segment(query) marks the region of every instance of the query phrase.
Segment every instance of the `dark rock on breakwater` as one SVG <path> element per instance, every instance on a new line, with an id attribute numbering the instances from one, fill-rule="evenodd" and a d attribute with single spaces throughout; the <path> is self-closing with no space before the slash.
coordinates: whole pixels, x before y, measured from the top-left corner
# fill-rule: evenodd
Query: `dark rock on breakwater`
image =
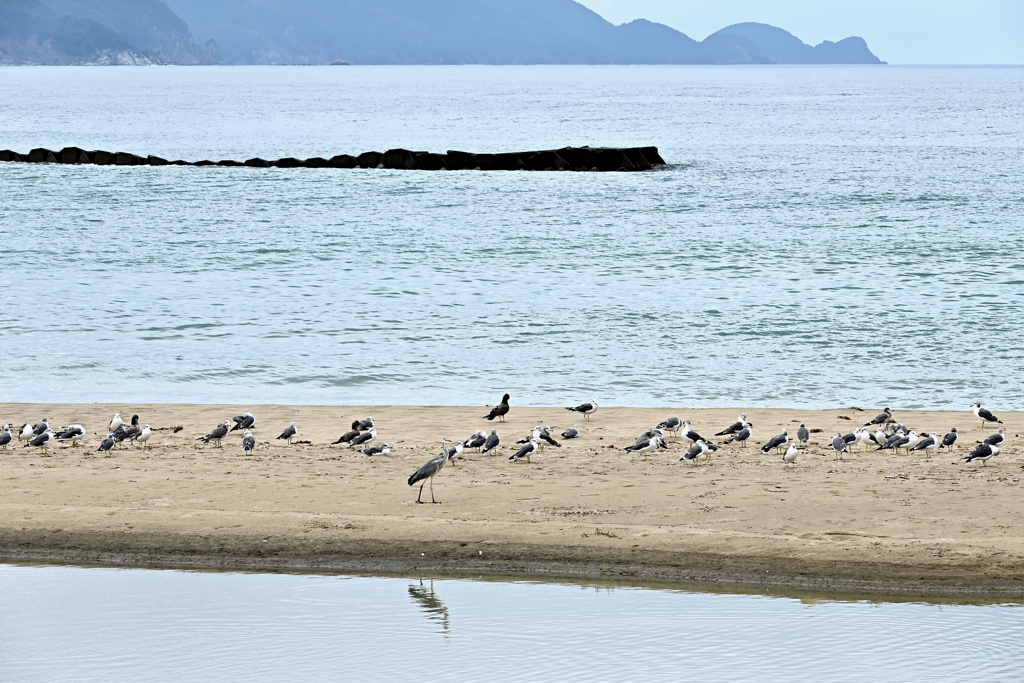
<path id="1" fill-rule="evenodd" d="M 613 172 L 644 171 L 666 164 L 655 146 L 627 148 L 567 147 L 559 149 L 512 153 L 482 154 L 450 150 L 445 154 L 394 148 L 383 153 L 374 151 L 354 156 L 342 154 L 328 158 L 320 157 L 301 159 L 291 157 L 269 160 L 256 157 L 241 161 L 231 160 L 171 161 L 154 155 L 142 156 L 129 153 L 66 147 L 58 151 L 37 147 L 26 154 L 0 149 L 0 161 L 7 162 L 147 166 L 179 165 L 266 168 L 361 168 L 436 171 L 448 170 Z"/>

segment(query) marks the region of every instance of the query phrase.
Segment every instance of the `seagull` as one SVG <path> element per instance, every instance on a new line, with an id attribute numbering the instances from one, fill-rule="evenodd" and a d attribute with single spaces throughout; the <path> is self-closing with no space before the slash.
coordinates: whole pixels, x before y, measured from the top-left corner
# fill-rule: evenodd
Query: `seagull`
<path id="1" fill-rule="evenodd" d="M 991 435 L 984 440 L 984 443 L 993 446 L 1001 446 L 1005 440 L 1004 431 L 1004 427 L 999 427 L 997 433 Z"/>
<path id="2" fill-rule="evenodd" d="M 141 427 L 139 424 L 139 415 L 132 415 L 131 423 L 124 428 L 125 438 L 132 440 L 139 434 L 141 433 Z"/>
<path id="3" fill-rule="evenodd" d="M 44 433 L 49 427 L 47 418 L 43 418 L 34 428 L 32 432 L 34 436 L 38 436 Z"/>
<path id="4" fill-rule="evenodd" d="M 748 440 L 752 437 L 752 424 L 745 422 L 742 427 L 738 432 L 733 433 L 733 437 L 724 443 L 731 443 L 738 442 L 743 443 L 749 448 Z"/>
<path id="5" fill-rule="evenodd" d="M 784 465 L 795 465 L 799 452 L 796 444 L 791 442 L 783 456 Z"/>
<path id="6" fill-rule="evenodd" d="M 678 417 L 670 417 L 658 425 L 658 428 L 670 432 L 677 436 L 683 424 Z"/>
<path id="7" fill-rule="evenodd" d="M 626 452 L 643 453 L 645 461 L 649 459 L 647 454 L 660 448 L 667 448 L 667 445 L 661 436 L 656 436 L 642 441 L 624 449 Z"/>
<path id="8" fill-rule="evenodd" d="M 882 412 L 877 415 L 869 422 L 863 426 L 868 426 L 886 424 L 892 417 L 892 411 L 889 407 L 885 407 Z"/>
<path id="9" fill-rule="evenodd" d="M 933 431 L 930 435 L 920 440 L 911 448 L 909 450 L 914 452 L 923 451 L 930 457 L 931 451 L 935 450 L 939 447 L 940 443 L 937 433 Z"/>
<path id="10" fill-rule="evenodd" d="M 116 412 L 109 425 L 108 431 L 113 432 L 124 423 L 119 412 Z"/>
<path id="11" fill-rule="evenodd" d="M 359 421 L 359 430 L 364 431 L 369 430 L 375 426 L 374 420 L 372 416 L 369 416 L 363 420 Z"/>
<path id="12" fill-rule="evenodd" d="M 391 449 L 390 445 L 385 443 L 374 447 L 363 449 L 360 452 L 368 456 L 388 455 L 391 453 Z"/>
<path id="13" fill-rule="evenodd" d="M 54 439 L 54 432 L 48 428 L 40 434 L 34 436 L 30 442 L 23 447 L 36 447 L 40 448 L 42 453 L 45 454 L 47 448 Z"/>
<path id="14" fill-rule="evenodd" d="M 689 420 L 685 420 L 681 428 L 682 438 L 692 443 L 695 443 L 699 440 L 707 441 L 703 437 L 691 429 L 691 424 Z"/>
<path id="15" fill-rule="evenodd" d="M 659 428 L 653 427 L 638 435 L 634 442 L 634 446 L 638 446 L 645 441 L 649 441 L 657 437 L 664 438 L 664 433 Z"/>
<path id="16" fill-rule="evenodd" d="M 954 449 L 959 436 L 956 427 L 953 427 L 943 438 L 940 448 L 943 447 L 951 449 Z"/>
<path id="17" fill-rule="evenodd" d="M 702 440 L 695 443 L 683 456 L 679 461 L 692 461 L 695 466 L 699 466 L 700 459 L 703 457 L 709 457 L 711 451 L 708 446 L 707 442 Z"/>
<path id="18" fill-rule="evenodd" d="M 431 493 L 432 503 L 436 504 L 440 503 L 434 499 L 432 484 L 433 477 L 444 467 L 448 460 L 448 454 L 446 450 L 441 455 L 430 460 L 423 465 L 412 475 L 408 478 L 408 485 L 411 486 L 418 482 L 424 482 L 429 479 L 431 483 Z M 423 483 L 421 484 L 416 503 L 422 503 L 421 499 Z"/>
<path id="19" fill-rule="evenodd" d="M 19 433 L 18 438 L 19 442 L 25 439 L 30 439 L 34 436 L 32 427 L 29 423 L 25 423 Z"/>
<path id="20" fill-rule="evenodd" d="M 254 426 L 255 418 L 251 412 L 247 412 L 233 418 L 234 424 L 230 431 L 250 430 Z"/>
<path id="21" fill-rule="evenodd" d="M 488 415 L 484 416 L 486 420 L 493 421 L 495 418 L 499 418 L 499 421 L 504 422 L 505 418 L 504 416 L 508 413 L 510 408 L 508 402 L 510 398 L 510 394 L 504 394 L 500 403 L 492 408 Z"/>
<path id="22" fill-rule="evenodd" d="M 277 437 L 277 440 L 287 440 L 290 445 L 293 439 L 297 433 L 296 423 L 292 421 L 289 426 Z"/>
<path id="23" fill-rule="evenodd" d="M 870 439 L 872 443 L 879 446 L 883 446 L 888 440 L 889 436 L 882 427 L 878 427 L 873 435 L 869 433 Z"/>
<path id="24" fill-rule="evenodd" d="M 732 435 L 737 433 L 743 429 L 747 423 L 745 418 L 747 417 L 745 413 L 739 413 L 738 420 L 721 432 L 715 434 L 715 436 L 719 436 Z"/>
<path id="25" fill-rule="evenodd" d="M 73 448 L 77 446 L 77 441 L 84 439 L 86 433 L 84 427 L 78 424 L 74 424 L 64 428 L 56 435 L 57 441 L 62 442 L 70 441 Z"/>
<path id="26" fill-rule="evenodd" d="M 561 448 L 561 444 L 558 442 L 550 435 L 549 428 L 545 427 L 539 430 L 539 441 L 545 444 L 560 448 Z"/>
<path id="27" fill-rule="evenodd" d="M 598 407 L 596 400 L 592 400 L 591 402 L 582 404 L 575 407 L 566 407 L 567 410 L 574 412 L 582 413 L 587 421 L 591 420 L 590 416 L 597 411 Z"/>
<path id="28" fill-rule="evenodd" d="M 127 437 L 127 425 L 123 424 L 112 433 L 116 445 L 122 443 Z"/>
<path id="29" fill-rule="evenodd" d="M 256 440 L 250 430 L 246 430 L 243 436 L 242 443 L 243 453 L 247 455 L 252 453 L 255 449 L 256 445 Z"/>
<path id="30" fill-rule="evenodd" d="M 998 419 L 995 415 L 988 410 L 981 407 L 981 402 L 974 402 L 971 406 L 976 417 L 982 421 L 981 428 L 983 428 L 987 422 L 1002 424 L 1002 421 Z"/>
<path id="31" fill-rule="evenodd" d="M 897 446 L 897 448 L 901 448 L 905 450 L 907 455 L 909 455 L 910 449 L 917 445 L 921 438 L 915 431 L 911 430 L 907 436 L 906 441 Z"/>
<path id="32" fill-rule="evenodd" d="M 858 442 L 864 446 L 864 451 L 867 452 L 871 444 L 875 443 L 875 438 L 868 428 L 860 428 Z"/>
<path id="33" fill-rule="evenodd" d="M 809 441 L 810 433 L 805 424 L 801 422 L 797 431 L 797 437 L 800 443 L 806 445 Z"/>
<path id="34" fill-rule="evenodd" d="M 360 446 L 367 445 L 377 439 L 377 431 L 373 426 L 369 430 L 352 439 L 348 442 L 349 448 L 354 448 Z"/>
<path id="35" fill-rule="evenodd" d="M 836 432 L 833 436 L 831 444 L 834 451 L 836 453 L 837 459 L 841 459 L 842 453 L 847 452 L 848 454 L 848 444 L 840 433 Z"/>
<path id="36" fill-rule="evenodd" d="M 197 440 L 203 440 L 205 444 L 211 441 L 216 441 L 219 448 L 221 445 L 221 441 L 228 433 L 230 425 L 230 421 L 225 421 L 220 423 L 206 435 L 202 437 L 197 437 Z M 112 438 L 112 434 L 107 438 Z"/>
<path id="37" fill-rule="evenodd" d="M 531 438 L 528 443 L 524 445 L 514 454 L 509 457 L 509 460 L 513 462 L 517 461 L 523 458 L 526 458 L 527 462 L 531 464 L 531 456 L 536 454 L 539 450 L 539 443 Z"/>
<path id="38" fill-rule="evenodd" d="M 108 433 L 108 435 L 104 441 L 100 444 L 96 451 L 97 452 L 108 452 L 114 447 L 115 441 L 112 435 L 112 433 Z"/>
<path id="39" fill-rule="evenodd" d="M 153 436 L 153 431 L 150 426 L 151 425 L 145 424 L 140 433 L 133 438 L 134 441 L 142 444 L 143 451 L 147 448 L 147 442 Z"/>
<path id="40" fill-rule="evenodd" d="M 475 448 L 479 450 L 486 443 L 487 435 L 483 430 L 478 430 L 468 439 L 464 443 L 465 448 Z"/>
<path id="41" fill-rule="evenodd" d="M 770 450 L 774 449 L 778 452 L 789 443 L 788 431 L 784 429 L 780 434 L 774 437 L 761 447 L 761 452 L 767 454 Z"/>
<path id="42" fill-rule="evenodd" d="M 360 421 L 356 420 L 352 422 L 350 430 L 344 434 L 336 441 L 330 445 L 336 445 L 342 443 L 347 443 L 360 435 L 359 422 Z"/>
<path id="43" fill-rule="evenodd" d="M 860 437 L 860 428 L 855 428 L 853 432 L 847 434 L 842 437 L 847 444 L 851 449 L 852 454 L 852 446 L 858 442 Z"/>
<path id="44" fill-rule="evenodd" d="M 484 454 L 498 447 L 500 440 L 498 433 L 493 428 L 480 452 Z"/>
<path id="45" fill-rule="evenodd" d="M 578 438 L 579 434 L 579 431 L 576 425 L 572 425 L 572 426 L 561 433 L 561 436 L 566 439 L 571 439 Z"/>
<path id="46" fill-rule="evenodd" d="M 999 447 L 983 443 L 975 448 L 964 460 L 967 462 L 971 462 L 975 460 L 979 460 L 983 462 L 983 466 L 987 466 L 987 461 L 993 457 L 999 454 Z"/>
<path id="47" fill-rule="evenodd" d="M 0 446 L 3 450 L 7 450 L 7 445 L 12 441 L 13 437 L 11 430 L 11 426 L 7 424 L 3 426 L 2 434 L 0 432 Z"/>
<path id="48" fill-rule="evenodd" d="M 892 434 L 886 437 L 886 440 L 875 450 L 892 449 L 898 448 L 903 441 L 907 439 L 907 434 L 902 427 Z"/>
<path id="49" fill-rule="evenodd" d="M 447 453 L 449 462 L 454 468 L 455 464 L 455 459 L 463 457 L 464 443 L 460 441 L 456 442 L 454 447 L 450 448 L 446 445 L 450 440 L 446 437 L 442 440 L 442 452 Z"/>

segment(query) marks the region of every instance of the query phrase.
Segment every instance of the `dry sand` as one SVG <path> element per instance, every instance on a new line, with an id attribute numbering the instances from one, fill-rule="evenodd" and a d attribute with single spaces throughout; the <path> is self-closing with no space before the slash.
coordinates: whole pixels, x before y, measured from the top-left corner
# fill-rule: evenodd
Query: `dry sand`
<path id="1" fill-rule="evenodd" d="M 486 422 L 483 408 L 158 405 L 54 405 L 0 404 L 0 420 L 19 426 L 46 416 L 54 426 L 81 422 L 91 434 L 83 447 L 52 447 L 49 457 L 19 446 L 0 453 L 0 556 L 10 560 L 272 570 L 500 574 L 627 579 L 639 582 L 712 582 L 721 585 L 933 595 L 1024 596 L 1024 505 L 1020 483 L 1024 462 L 1016 435 L 1024 430 L 1024 413 L 1001 413 L 1009 439 L 989 467 L 961 462 L 968 449 L 989 434 L 969 412 L 897 412 L 895 418 L 921 432 L 959 427 L 961 449 L 933 456 L 857 453 L 837 463 L 826 446 L 834 430 L 845 432 L 873 417 L 876 411 L 748 409 L 758 446 L 785 427 L 793 434 L 799 420 L 819 430 L 793 470 L 785 470 L 778 455 L 725 445 L 705 467 L 678 462 L 686 447 L 676 444 L 647 461 L 622 451 L 641 431 L 672 415 L 688 419 L 707 437 L 735 420 L 738 410 L 600 408 L 590 423 L 560 408 L 513 408 L 505 424 Z M 439 505 L 415 505 L 417 490 L 406 485 L 407 477 L 438 451 L 441 435 L 457 439 L 496 426 L 504 442 L 498 456 L 467 453 L 465 462 L 443 469 L 434 482 Z M 106 457 L 94 452 L 115 410 L 159 428 L 183 426 L 181 432 L 158 431 L 146 452 L 130 447 Z M 507 449 L 539 423 L 565 428 L 575 422 L 583 434 L 526 462 L 509 463 Z M 372 459 L 343 447 L 328 447 L 355 418 L 375 416 L 381 441 L 392 444 L 392 455 Z M 258 451 L 244 458 L 237 431 L 218 448 L 194 440 L 219 422 L 248 409 L 257 415 Z M 293 420 L 306 444 L 289 445 L 274 438 Z"/>

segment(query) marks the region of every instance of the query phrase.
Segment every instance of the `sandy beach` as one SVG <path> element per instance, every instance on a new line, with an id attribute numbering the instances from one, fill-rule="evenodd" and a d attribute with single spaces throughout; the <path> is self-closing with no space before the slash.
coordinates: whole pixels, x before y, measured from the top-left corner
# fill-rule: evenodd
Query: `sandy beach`
<path id="1" fill-rule="evenodd" d="M 46 456 L 15 443 L 0 453 L 0 557 L 8 560 L 200 568 L 579 577 L 900 594 L 1024 596 L 1024 505 L 1020 484 L 1024 464 L 1017 436 L 1024 428 L 1024 414 L 995 411 L 1004 422 L 1008 441 L 987 467 L 962 462 L 963 456 L 994 429 L 981 424 L 970 412 L 896 412 L 894 418 L 920 432 L 961 430 L 960 449 L 933 455 L 857 452 L 837 462 L 827 445 L 834 430 L 845 433 L 873 418 L 876 408 L 811 411 L 745 409 L 755 428 L 755 447 L 723 446 L 704 467 L 678 462 L 687 447 L 676 440 L 648 460 L 622 451 L 640 432 L 672 415 L 691 420 L 696 431 L 707 437 L 734 422 L 740 409 L 688 410 L 601 407 L 590 422 L 561 408 L 520 408 L 514 402 L 506 424 L 487 422 L 484 407 L 125 405 L 0 404 L 0 419 L 15 426 L 48 418 L 52 427 L 80 422 L 90 435 L 78 449 L 56 444 Z M 440 437 L 463 440 L 476 430 L 493 428 L 503 439 L 497 456 L 467 452 L 464 460 L 437 475 L 433 489 L 441 504 L 416 505 L 417 490 L 405 484 L 410 474 L 439 451 Z M 115 410 L 158 429 L 145 452 L 133 446 L 104 455 L 95 451 Z M 536 455 L 532 463 L 507 461 L 511 446 L 538 424 L 580 427 L 581 437 Z M 341 446 L 329 447 L 355 419 L 374 416 L 381 441 L 392 445 L 391 455 L 371 458 Z M 218 448 L 195 440 L 217 424 L 248 409 L 256 415 L 256 454 L 244 457 L 237 431 Z M 794 469 L 785 469 L 779 456 L 756 448 L 786 427 L 792 435 L 801 420 L 816 431 Z M 293 446 L 274 438 L 294 420 L 300 432 Z"/>

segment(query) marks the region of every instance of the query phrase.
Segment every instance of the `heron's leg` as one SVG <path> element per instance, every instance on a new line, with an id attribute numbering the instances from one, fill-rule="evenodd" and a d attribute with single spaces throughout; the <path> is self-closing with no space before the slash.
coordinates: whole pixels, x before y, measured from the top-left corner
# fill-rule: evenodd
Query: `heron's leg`
<path id="1" fill-rule="evenodd" d="M 436 504 L 438 503 L 434 497 L 433 486 L 432 487 L 433 482 L 433 478 L 432 476 L 430 477 L 431 487 L 432 504 Z"/>
<path id="2" fill-rule="evenodd" d="M 421 503 L 422 501 L 421 502 L 422 489 L 425 482 L 423 482 L 420 487 L 419 492 L 416 503 Z"/>

